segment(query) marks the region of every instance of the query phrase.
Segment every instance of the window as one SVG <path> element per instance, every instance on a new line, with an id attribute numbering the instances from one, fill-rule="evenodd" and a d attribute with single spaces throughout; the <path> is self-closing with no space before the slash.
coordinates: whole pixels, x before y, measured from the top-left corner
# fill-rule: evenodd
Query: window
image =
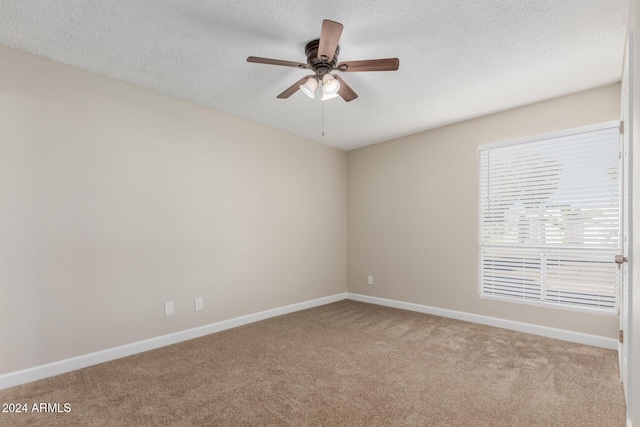
<path id="1" fill-rule="evenodd" d="M 613 259 L 620 249 L 620 147 L 618 127 L 610 127 L 540 140 L 480 150 L 480 296 L 616 313 L 618 308 L 618 268 Z"/>

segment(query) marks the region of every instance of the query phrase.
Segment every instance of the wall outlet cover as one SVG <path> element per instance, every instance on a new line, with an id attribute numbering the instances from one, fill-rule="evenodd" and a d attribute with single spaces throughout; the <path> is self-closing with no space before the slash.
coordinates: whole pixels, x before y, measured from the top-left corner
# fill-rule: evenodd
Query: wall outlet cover
<path id="1" fill-rule="evenodd" d="M 165 316 L 173 315 L 174 313 L 174 302 L 172 301 L 170 302 L 165 302 L 164 306 Z"/>

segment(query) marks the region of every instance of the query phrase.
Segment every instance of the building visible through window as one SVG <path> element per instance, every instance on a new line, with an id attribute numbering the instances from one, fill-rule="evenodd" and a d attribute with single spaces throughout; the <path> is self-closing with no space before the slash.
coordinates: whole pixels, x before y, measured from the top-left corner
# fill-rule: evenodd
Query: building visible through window
<path id="1" fill-rule="evenodd" d="M 613 259 L 620 249 L 620 144 L 618 127 L 611 127 L 592 131 L 480 150 L 480 291 L 483 296 L 616 313 L 618 308 L 618 268 Z"/>

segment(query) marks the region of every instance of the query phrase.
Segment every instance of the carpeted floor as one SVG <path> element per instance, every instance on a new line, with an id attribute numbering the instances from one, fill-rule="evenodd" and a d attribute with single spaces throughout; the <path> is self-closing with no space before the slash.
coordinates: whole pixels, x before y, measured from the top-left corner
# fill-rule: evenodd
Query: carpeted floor
<path id="1" fill-rule="evenodd" d="M 27 403 L 28 413 L 12 414 L 0 413 L 0 425 L 72 425 L 145 426 L 149 425 L 296 426 L 625 426 L 625 410 L 622 387 L 618 379 L 617 352 L 434 316 L 347 300 L 279 317 L 17 387 L 0 391 L 0 403 Z M 68 402 L 69 413 L 31 413 L 33 403 L 58 403 L 62 412 Z"/>

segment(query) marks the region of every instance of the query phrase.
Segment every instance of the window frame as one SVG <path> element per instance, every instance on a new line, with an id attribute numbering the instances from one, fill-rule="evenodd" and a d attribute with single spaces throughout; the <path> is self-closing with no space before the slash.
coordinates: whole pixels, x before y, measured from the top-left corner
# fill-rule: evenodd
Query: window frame
<path id="1" fill-rule="evenodd" d="M 589 125 L 565 129 L 518 138 L 482 144 L 477 147 L 478 177 L 478 203 L 477 207 L 478 233 L 477 257 L 478 263 L 478 297 L 485 300 L 511 303 L 537 307 L 579 312 L 611 317 L 618 317 L 620 310 L 620 296 L 619 292 L 620 286 L 618 286 L 617 303 L 617 310 L 606 311 L 585 306 L 557 304 L 545 301 L 538 301 L 483 294 L 483 265 L 482 261 L 483 241 L 483 220 L 482 201 L 480 195 L 482 191 L 481 168 L 481 152 L 506 147 L 537 142 L 579 134 L 614 128 L 620 128 L 620 120 L 615 120 Z M 624 208 L 622 194 L 624 183 L 622 157 L 619 161 L 619 180 L 618 185 L 620 196 L 620 204 L 619 213 L 620 217 Z M 622 243 L 623 233 L 623 225 L 621 216 L 619 222 L 620 229 L 619 250 Z"/>

